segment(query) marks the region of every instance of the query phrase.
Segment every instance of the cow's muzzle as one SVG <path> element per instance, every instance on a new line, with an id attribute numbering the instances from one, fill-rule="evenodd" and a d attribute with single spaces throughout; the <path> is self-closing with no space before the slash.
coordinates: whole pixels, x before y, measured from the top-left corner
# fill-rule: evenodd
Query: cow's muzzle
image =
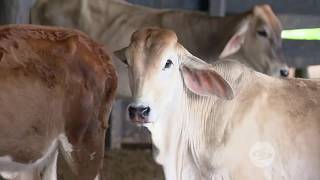
<path id="1" fill-rule="evenodd" d="M 285 69 L 280 69 L 280 76 L 283 77 L 288 77 L 289 75 L 289 69 L 287 68 Z"/>
<path id="2" fill-rule="evenodd" d="M 135 123 L 141 124 L 142 123 L 150 123 L 149 121 L 149 117 L 151 109 L 149 106 L 141 106 L 129 105 L 128 108 L 128 113 L 130 120 L 134 122 Z"/>

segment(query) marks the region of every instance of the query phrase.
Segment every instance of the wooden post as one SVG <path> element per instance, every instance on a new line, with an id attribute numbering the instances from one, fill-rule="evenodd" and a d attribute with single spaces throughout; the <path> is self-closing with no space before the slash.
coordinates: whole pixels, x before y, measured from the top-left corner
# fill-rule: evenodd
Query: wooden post
<path id="1" fill-rule="evenodd" d="M 122 113 L 127 111 L 124 109 L 126 109 L 127 102 L 124 100 L 118 100 L 114 103 L 111 116 L 112 117 L 108 120 L 111 121 L 110 132 L 111 130 L 109 140 L 110 140 L 109 145 L 110 145 L 110 149 L 119 149 L 121 148 L 122 140 L 122 135 L 124 130 L 123 123 L 123 119 L 125 119 L 126 115 Z"/>
<path id="2" fill-rule="evenodd" d="M 33 4 L 34 0 L 0 0 L 0 25 L 9 24 L 26 24 L 30 22 L 30 10 Z"/>
<path id="3" fill-rule="evenodd" d="M 209 14 L 212 16 L 225 16 L 226 12 L 226 0 L 210 0 L 209 3 Z"/>

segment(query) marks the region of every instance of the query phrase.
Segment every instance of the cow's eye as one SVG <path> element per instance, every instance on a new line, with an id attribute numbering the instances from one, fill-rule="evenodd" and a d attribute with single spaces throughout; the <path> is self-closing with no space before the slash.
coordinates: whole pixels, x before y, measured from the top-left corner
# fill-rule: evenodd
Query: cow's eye
<path id="1" fill-rule="evenodd" d="M 267 38 L 265 37 L 268 37 L 268 32 L 267 34 L 266 30 L 258 30 L 257 33 L 259 36 Z"/>
<path id="2" fill-rule="evenodd" d="M 164 66 L 163 70 L 170 68 L 173 64 L 172 60 L 168 59 L 166 62 L 165 66 Z"/>

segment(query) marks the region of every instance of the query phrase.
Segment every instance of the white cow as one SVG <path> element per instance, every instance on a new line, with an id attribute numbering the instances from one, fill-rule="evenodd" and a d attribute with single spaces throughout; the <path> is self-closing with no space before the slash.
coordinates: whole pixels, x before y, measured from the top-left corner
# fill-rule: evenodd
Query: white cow
<path id="1" fill-rule="evenodd" d="M 229 180 L 320 180 L 320 81 L 316 81 L 296 79 L 283 79 L 273 78 L 254 71 L 235 61 L 226 60 L 210 65 L 192 55 L 177 42 L 177 37 L 174 32 L 165 29 L 147 28 L 133 34 L 130 46 L 116 53 L 128 66 L 130 86 L 134 98 L 128 109 L 128 115 L 133 122 L 147 127 L 152 134 L 152 141 L 159 151 L 155 156 L 157 162 L 163 166 L 167 180 L 198 180 L 202 179 Z"/>

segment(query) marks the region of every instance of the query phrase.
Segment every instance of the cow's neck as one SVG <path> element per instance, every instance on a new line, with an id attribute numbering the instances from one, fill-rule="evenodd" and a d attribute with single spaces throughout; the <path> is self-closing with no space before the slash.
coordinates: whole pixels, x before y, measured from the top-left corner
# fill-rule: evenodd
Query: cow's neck
<path id="1" fill-rule="evenodd" d="M 162 121 L 167 120 L 167 123 L 159 123 L 159 126 L 154 126 L 151 132 L 154 145 L 158 148 L 158 153 L 156 156 L 156 161 L 163 166 L 166 179 L 173 180 L 188 179 L 192 180 L 199 179 L 209 179 L 208 176 L 213 176 L 209 173 L 213 172 L 211 168 L 210 161 L 205 161 L 206 155 L 207 145 L 210 143 L 213 154 L 215 148 L 219 148 L 219 147 L 223 141 L 226 127 L 228 123 L 227 119 L 223 120 L 218 117 L 214 117 L 216 110 L 215 98 L 202 97 L 192 94 L 189 90 L 185 89 L 184 96 L 180 100 L 176 98 L 175 102 L 180 102 L 182 103 L 176 106 L 185 107 L 171 113 L 161 119 Z M 212 122 L 208 122 L 208 120 L 212 120 Z"/>
<path id="2" fill-rule="evenodd" d="M 231 116 L 233 108 L 234 101 L 221 100 L 216 97 L 207 97 L 199 96 L 191 92 L 185 87 L 181 89 L 181 95 L 176 97 L 175 102 L 175 107 L 158 121 L 162 123 L 155 124 L 151 129 L 152 137 L 155 146 L 159 149 L 159 153 L 156 158 L 157 162 L 163 165 L 167 179 L 200 179 L 213 176 L 212 172 L 217 168 L 212 166 L 212 158 L 207 156 L 209 151 L 209 156 L 214 156 L 214 153 L 219 149 L 221 145 L 227 141 L 228 129 L 231 122 Z M 220 63 L 215 67 L 216 71 L 224 77 L 230 84 L 236 93 L 241 88 L 237 84 L 244 84 L 246 77 L 243 73 L 242 69 L 236 64 L 227 62 L 228 63 Z M 229 108 L 222 108 L 227 105 Z M 183 176 L 187 175 L 189 177 L 180 177 Z"/>
<path id="3" fill-rule="evenodd" d="M 254 57 L 248 56 L 248 55 L 242 47 L 238 52 L 228 57 L 228 58 L 232 59 L 236 59 L 238 61 L 255 70 L 256 71 L 266 74 L 269 74 L 270 68 L 270 67 L 266 62 L 262 61 L 262 59 L 262 57 L 258 57 L 261 59 L 261 61 L 257 61 L 257 57 L 253 56 Z"/>
<path id="4" fill-rule="evenodd" d="M 165 173 L 166 179 L 180 179 L 177 173 L 179 170 L 177 169 L 181 167 L 182 157 L 178 155 L 184 153 L 180 150 L 184 150 L 186 148 L 182 148 L 184 144 L 185 140 L 183 137 L 183 132 L 180 126 L 181 122 L 180 110 L 181 105 L 182 107 L 182 94 L 179 96 L 175 96 L 173 106 L 168 109 L 164 110 L 166 112 L 158 112 L 161 114 L 161 118 L 158 119 L 152 124 L 147 125 L 147 127 L 150 131 L 152 136 L 152 141 L 157 150 L 153 150 L 154 156 L 156 161 L 163 166 Z"/>

